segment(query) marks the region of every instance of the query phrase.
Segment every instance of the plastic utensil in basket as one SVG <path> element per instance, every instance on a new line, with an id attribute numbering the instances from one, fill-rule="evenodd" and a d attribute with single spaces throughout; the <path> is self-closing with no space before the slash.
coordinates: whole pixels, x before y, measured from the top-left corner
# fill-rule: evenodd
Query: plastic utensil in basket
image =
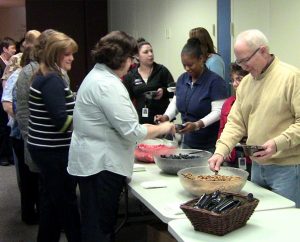
<path id="1" fill-rule="evenodd" d="M 217 235 L 221 236 L 241 227 L 243 227 L 251 216 L 259 201 L 258 199 L 254 198 L 249 201 L 247 197 L 239 194 L 231 193 L 222 193 L 222 195 L 233 195 L 233 197 L 241 201 L 242 201 L 242 205 L 238 207 L 232 209 L 225 213 L 215 213 L 204 209 L 194 208 L 195 203 L 199 200 L 199 198 L 191 200 L 181 205 L 180 207 L 186 215 L 192 224 L 195 230 L 203 232 Z"/>

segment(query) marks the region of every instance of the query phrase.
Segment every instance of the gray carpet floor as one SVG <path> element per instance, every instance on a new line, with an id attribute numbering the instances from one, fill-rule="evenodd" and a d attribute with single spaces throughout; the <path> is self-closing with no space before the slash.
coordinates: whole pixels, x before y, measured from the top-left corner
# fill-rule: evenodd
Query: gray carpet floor
<path id="1" fill-rule="evenodd" d="M 15 166 L 0 166 L 0 242 L 31 242 L 36 241 L 36 237 L 37 231 L 38 226 L 32 225 L 27 225 L 21 221 L 20 199 L 20 195 L 17 183 Z"/>
<path id="2" fill-rule="evenodd" d="M 15 166 L 0 166 L 0 242 L 32 242 L 36 241 L 36 238 L 38 226 L 34 225 L 27 225 L 21 221 L 20 198 L 16 176 Z M 147 224 L 155 222 L 155 223 L 160 221 L 152 214 L 138 201 L 133 197 L 129 195 L 129 210 L 131 215 L 128 221 L 116 236 L 116 242 L 147 242 Z M 123 207 L 124 205 L 121 200 L 120 211 L 120 218 L 118 223 L 122 222 Z M 60 242 L 65 242 L 67 241 L 63 233 L 62 232 Z"/>

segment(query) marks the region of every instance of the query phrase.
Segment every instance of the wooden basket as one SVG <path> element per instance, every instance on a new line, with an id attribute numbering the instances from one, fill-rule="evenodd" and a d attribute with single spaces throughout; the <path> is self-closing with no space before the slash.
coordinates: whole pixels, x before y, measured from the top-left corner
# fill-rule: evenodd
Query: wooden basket
<path id="1" fill-rule="evenodd" d="M 252 214 L 254 210 L 258 204 L 259 200 L 254 198 L 251 202 L 248 201 L 246 196 L 230 193 L 221 193 L 227 195 L 232 194 L 234 198 L 238 199 L 244 203 L 240 206 L 232 209 L 225 213 L 218 214 L 204 209 L 194 208 L 194 204 L 199 200 L 199 198 L 191 200 L 180 206 L 180 207 L 186 215 L 192 224 L 195 230 L 221 236 L 226 234 L 236 229 L 244 226 Z"/>

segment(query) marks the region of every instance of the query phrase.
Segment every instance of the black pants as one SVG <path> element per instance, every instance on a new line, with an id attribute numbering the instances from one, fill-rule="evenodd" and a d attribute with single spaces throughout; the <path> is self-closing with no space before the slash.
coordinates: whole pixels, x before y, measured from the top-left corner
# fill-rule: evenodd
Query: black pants
<path id="1" fill-rule="evenodd" d="M 17 159 L 15 162 L 16 170 L 18 178 L 19 184 L 21 203 L 21 212 L 23 221 L 29 223 L 34 223 L 36 219 L 37 213 L 38 207 L 39 209 L 38 203 L 39 197 L 38 193 L 39 187 L 39 177 L 38 173 L 31 172 L 29 168 L 25 163 L 24 158 L 24 143 L 22 139 L 11 138 L 13 149 Z"/>
<path id="2" fill-rule="evenodd" d="M 0 159 L 6 160 L 7 161 L 11 161 L 12 159 L 12 147 L 11 147 L 9 135 L 10 135 L 10 127 L 7 126 L 8 118 L 7 114 L 4 110 L 1 102 L 0 105 Z M 1 83 L 0 81 L 0 85 L 2 85 Z"/>
<path id="3" fill-rule="evenodd" d="M 40 221 L 37 242 L 58 242 L 60 237 L 61 227 L 65 230 L 66 236 L 69 242 L 80 242 L 80 221 L 77 201 L 76 192 L 76 185 L 75 178 L 67 173 L 68 149 L 38 150 L 34 150 L 30 149 L 29 151 L 33 160 L 37 165 L 40 170 L 41 189 L 40 192 Z"/>
<path id="4" fill-rule="evenodd" d="M 120 195 L 123 189 L 125 182 L 125 177 L 108 171 L 99 172 L 101 173 L 86 177 L 79 177 L 80 201 L 82 225 L 81 229 L 82 237 L 82 242 L 111 242 L 113 233 L 116 224 Z"/>

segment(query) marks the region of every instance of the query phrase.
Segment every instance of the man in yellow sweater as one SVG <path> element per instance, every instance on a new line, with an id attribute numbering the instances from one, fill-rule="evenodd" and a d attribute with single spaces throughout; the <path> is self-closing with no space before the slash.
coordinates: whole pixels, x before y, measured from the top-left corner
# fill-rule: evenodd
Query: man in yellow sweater
<path id="1" fill-rule="evenodd" d="M 219 170 L 221 164 L 232 149 L 244 136 L 248 136 L 247 144 L 252 145 L 262 145 L 265 150 L 257 152 L 251 157 L 253 161 L 251 180 L 259 185 L 267 188 L 295 202 L 297 207 L 300 207 L 300 72 L 297 68 L 282 62 L 276 57 L 269 52 L 268 40 L 263 33 L 258 30 L 248 30 L 238 35 L 234 47 L 234 52 L 237 59 L 236 61 L 242 68 L 250 73 L 243 80 L 237 90 L 237 98 L 230 112 L 227 123 L 219 140 L 217 141 L 215 154 L 209 159 L 209 163 L 211 170 Z"/>

